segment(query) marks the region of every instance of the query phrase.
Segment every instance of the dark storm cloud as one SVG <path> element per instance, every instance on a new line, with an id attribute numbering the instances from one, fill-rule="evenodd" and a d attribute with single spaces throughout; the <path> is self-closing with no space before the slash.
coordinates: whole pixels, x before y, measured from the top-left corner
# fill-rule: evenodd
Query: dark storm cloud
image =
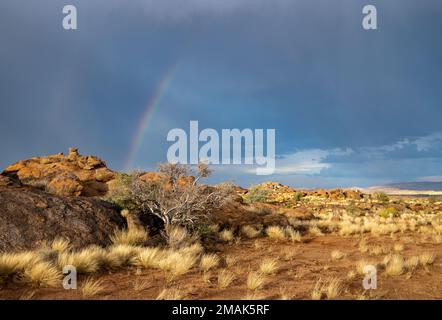
<path id="1" fill-rule="evenodd" d="M 199 120 L 201 126 L 216 128 L 275 128 L 277 132 L 277 152 L 284 160 L 279 161 L 282 168 L 311 168 L 311 172 L 299 172 L 271 177 L 282 182 L 312 186 L 363 185 L 440 175 L 441 147 L 436 141 L 429 142 L 432 150 L 419 150 L 417 146 L 408 144 L 397 150 L 385 150 L 381 146 L 392 146 L 406 139 L 416 141 L 442 132 L 441 117 L 442 44 L 440 40 L 442 5 L 439 1 L 368 1 L 378 7 L 379 30 L 368 32 L 361 28 L 361 7 L 369 2 L 344 0 L 256 1 L 159 0 L 109 1 L 21 1 L 3 0 L 0 6 L 0 120 L 1 167 L 22 158 L 66 150 L 70 146 L 78 146 L 82 152 L 101 155 L 114 169 L 121 169 L 140 118 L 159 82 L 171 65 L 176 65 L 176 70 L 147 131 L 135 162 L 136 167 L 153 168 L 158 161 L 164 161 L 168 145 L 165 136 L 174 127 L 188 128 L 189 120 Z M 64 31 L 61 26 L 63 4 L 77 5 L 79 31 Z M 237 180 L 247 184 L 257 179 L 243 170 L 233 171 Z M 337 154 L 336 150 L 354 150 L 351 154 Z"/>

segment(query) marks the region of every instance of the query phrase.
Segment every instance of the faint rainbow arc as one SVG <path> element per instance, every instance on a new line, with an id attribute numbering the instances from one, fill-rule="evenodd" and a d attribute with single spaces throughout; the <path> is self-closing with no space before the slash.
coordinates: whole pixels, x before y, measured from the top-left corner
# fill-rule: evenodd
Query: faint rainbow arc
<path id="1" fill-rule="evenodd" d="M 162 97 L 168 88 L 173 77 L 173 75 L 176 69 L 176 65 L 175 64 L 168 69 L 158 84 L 154 93 L 147 104 L 138 125 L 132 140 L 126 161 L 124 166 L 125 170 L 129 170 L 136 155 L 142 143 L 145 132 L 154 114 L 160 103 Z"/>

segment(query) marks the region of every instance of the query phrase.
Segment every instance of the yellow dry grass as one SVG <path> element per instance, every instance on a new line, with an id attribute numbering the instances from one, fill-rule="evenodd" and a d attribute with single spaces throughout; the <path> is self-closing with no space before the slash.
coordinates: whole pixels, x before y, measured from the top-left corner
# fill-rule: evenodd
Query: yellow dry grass
<path id="1" fill-rule="evenodd" d="M 100 268 L 102 262 L 105 255 L 105 251 L 101 248 L 96 246 L 91 246 L 76 252 L 63 252 L 59 253 L 57 261 L 58 266 L 61 270 L 67 266 L 73 266 L 76 268 L 77 272 L 81 274 L 97 272 Z"/>
<path id="2" fill-rule="evenodd" d="M 259 268 L 260 272 L 263 274 L 271 274 L 276 272 L 278 268 L 277 267 L 277 262 L 275 259 L 267 258 L 266 258 L 260 263 Z"/>
<path id="3" fill-rule="evenodd" d="M 223 229 L 219 234 L 220 239 L 226 242 L 232 242 L 234 238 L 233 231 L 230 229 Z"/>
<path id="4" fill-rule="evenodd" d="M 255 228 L 254 227 L 249 225 L 246 225 L 241 228 L 241 234 L 250 239 L 255 238 L 259 236 L 261 232 L 262 231 Z"/>
<path id="5" fill-rule="evenodd" d="M 266 229 L 266 233 L 269 238 L 272 239 L 282 241 L 280 240 L 285 240 L 286 238 L 285 234 L 284 229 L 278 226 L 270 226 Z"/>
<path id="6" fill-rule="evenodd" d="M 400 255 L 397 254 L 392 256 L 391 257 L 386 265 L 385 272 L 387 275 L 394 276 L 402 275 L 405 269 L 405 263 L 404 258 Z"/>
<path id="7" fill-rule="evenodd" d="M 115 230 L 113 235 L 110 238 L 113 244 L 118 245 L 133 245 L 133 246 L 137 245 L 142 244 L 147 241 L 148 237 L 148 235 L 146 231 L 140 228 L 132 228 L 134 229 L 122 230 L 118 230 L 120 229 Z"/>
<path id="8" fill-rule="evenodd" d="M 219 257 L 215 254 L 205 254 L 201 257 L 200 264 L 200 269 L 204 272 L 210 271 L 209 270 L 217 267 L 220 261 Z"/>
<path id="9" fill-rule="evenodd" d="M 23 281 L 39 287 L 55 287 L 61 285 L 61 281 L 62 275 L 56 267 L 47 262 L 40 261 L 35 264 L 30 266 L 24 270 Z"/>
<path id="10" fill-rule="evenodd" d="M 223 288 L 227 288 L 235 279 L 235 274 L 232 272 L 226 269 L 222 269 L 218 274 L 217 283 L 218 281 L 218 287 Z"/>
<path id="11" fill-rule="evenodd" d="M 250 271 L 247 277 L 247 288 L 250 290 L 257 290 L 263 287 L 265 281 L 264 276 L 260 273 L 252 271 L 251 273 Z"/>
<path id="12" fill-rule="evenodd" d="M 81 288 L 82 295 L 87 298 L 90 298 L 99 294 L 100 293 L 104 290 L 103 282 L 100 280 L 93 280 L 95 279 L 88 277 L 82 285 Z"/>

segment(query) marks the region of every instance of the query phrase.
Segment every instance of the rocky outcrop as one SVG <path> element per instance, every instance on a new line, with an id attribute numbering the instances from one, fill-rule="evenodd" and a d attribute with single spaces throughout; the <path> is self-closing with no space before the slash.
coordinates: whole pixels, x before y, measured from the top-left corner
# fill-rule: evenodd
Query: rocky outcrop
<path id="1" fill-rule="evenodd" d="M 340 189 L 330 189 L 332 190 L 316 189 L 318 190 L 311 191 L 307 193 L 309 196 L 313 196 L 321 198 L 327 198 L 333 200 L 339 200 L 348 199 L 359 200 L 363 198 L 365 196 L 359 190 L 353 189 L 346 189 L 348 190 Z"/>
<path id="2" fill-rule="evenodd" d="M 126 221 L 114 207 L 108 203 L 95 198 L 71 197 L 64 197 L 50 194 L 34 188 L 10 186 L 4 187 L 0 186 L 0 251 L 15 251 L 39 248 L 45 242 L 49 242 L 58 237 L 68 238 L 74 246 L 78 248 L 93 244 L 103 246 L 110 244 L 109 236 L 113 234 L 115 229 L 126 227 Z"/>
<path id="3" fill-rule="evenodd" d="M 71 147 L 67 156 L 61 153 L 44 157 L 36 157 L 15 163 L 8 167 L 2 172 L 2 176 L 6 177 L 22 184 L 36 187 L 57 195 L 68 196 L 102 196 L 106 194 L 115 176 L 114 172 L 107 168 L 105 162 L 94 156 L 83 156 L 79 154 L 77 149 Z M 0 181 L 0 185 L 4 182 Z"/>

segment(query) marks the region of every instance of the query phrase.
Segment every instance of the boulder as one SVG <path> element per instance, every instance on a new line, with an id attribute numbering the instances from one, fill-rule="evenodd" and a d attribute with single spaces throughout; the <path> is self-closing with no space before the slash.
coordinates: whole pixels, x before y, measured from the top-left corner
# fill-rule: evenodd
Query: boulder
<path id="1" fill-rule="evenodd" d="M 108 203 L 95 198 L 73 197 L 64 197 L 51 194 L 35 188 L 10 186 L 0 187 L 0 252 L 36 249 L 57 237 L 69 238 L 75 249 L 90 245 L 106 246 L 110 244 L 110 237 L 116 228 L 126 228 L 126 221 L 114 207 Z"/>
<path id="2" fill-rule="evenodd" d="M 20 161 L 11 165 L 4 170 L 1 175 L 17 181 L 24 185 L 30 185 L 58 195 L 67 196 L 102 196 L 106 194 L 115 178 L 115 173 L 111 170 L 107 168 L 105 162 L 94 156 L 83 156 L 78 153 L 78 149 L 74 148 L 70 148 L 67 157 L 62 153 L 55 154 L 45 157 L 36 157 L 29 159 Z"/>

